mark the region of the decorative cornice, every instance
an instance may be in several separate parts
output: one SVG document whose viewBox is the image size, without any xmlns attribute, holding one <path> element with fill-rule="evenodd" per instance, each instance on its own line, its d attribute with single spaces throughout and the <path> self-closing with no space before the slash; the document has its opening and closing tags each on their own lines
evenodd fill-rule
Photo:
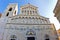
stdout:
<svg viewBox="0 0 60 40">
<path fill-rule="evenodd" d="M 5 23 L 8 24 L 19 25 L 54 25 L 52 24 L 30 24 L 26 23 L 28 24 L 20 23 Z"/>
</svg>

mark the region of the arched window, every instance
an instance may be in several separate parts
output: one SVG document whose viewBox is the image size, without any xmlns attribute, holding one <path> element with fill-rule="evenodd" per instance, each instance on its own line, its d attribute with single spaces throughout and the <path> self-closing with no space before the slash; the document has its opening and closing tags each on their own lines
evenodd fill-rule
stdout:
<svg viewBox="0 0 60 40">
<path fill-rule="evenodd" d="M 50 36 L 46 34 L 45 36 L 45 40 L 50 40 L 49 37 Z"/>
<path fill-rule="evenodd" d="M 9 15 L 9 11 L 6 15 L 7 17 Z"/>
<path fill-rule="evenodd" d="M 10 8 L 9 11 L 12 11 L 12 8 Z"/>
<path fill-rule="evenodd" d="M 25 12 L 26 14 L 26 9 Z"/>
<path fill-rule="evenodd" d="M 33 12 L 34 14 L 34 11 Z"/>
<path fill-rule="evenodd" d="M 32 11 L 29 12 L 32 14 Z"/>
<path fill-rule="evenodd" d="M 26 12 L 29 13 L 29 10 Z"/>
<path fill-rule="evenodd" d="M 18 38 L 14 35 L 11 35 L 10 40 L 16 40 Z"/>
<path fill-rule="evenodd" d="M 14 15 L 16 15 L 16 11 L 15 10 Z"/>
<path fill-rule="evenodd" d="M 16 16 L 16 9 L 15 12 L 14 11 L 13 16 Z"/>
</svg>

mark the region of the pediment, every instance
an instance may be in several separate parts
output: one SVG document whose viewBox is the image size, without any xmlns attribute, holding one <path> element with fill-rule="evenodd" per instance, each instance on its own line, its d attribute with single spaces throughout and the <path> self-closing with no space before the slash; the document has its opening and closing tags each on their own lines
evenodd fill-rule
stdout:
<svg viewBox="0 0 60 40">
<path fill-rule="evenodd" d="M 32 5 L 28 3 L 28 4 L 25 5 L 20 7 L 20 9 L 24 9 L 28 8 L 35 9 L 35 11 L 38 7 Z"/>
</svg>

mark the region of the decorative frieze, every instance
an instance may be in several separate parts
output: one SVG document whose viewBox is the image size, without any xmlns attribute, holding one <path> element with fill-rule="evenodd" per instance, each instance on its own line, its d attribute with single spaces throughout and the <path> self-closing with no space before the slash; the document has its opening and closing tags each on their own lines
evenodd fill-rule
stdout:
<svg viewBox="0 0 60 40">
<path fill-rule="evenodd" d="M 29 24 L 47 24 L 48 21 L 46 20 L 39 19 L 36 17 L 19 17 L 19 19 L 17 18 L 13 18 L 9 21 L 8 22 L 8 23 L 12 22 L 10 23 L 17 23 Z M 22 19 L 21 20 L 21 18 L 22 18 Z M 32 19 L 31 20 L 31 18 L 32 18 Z M 36 20 L 36 18 L 37 18 L 37 19 Z M 18 21 L 19 21 L 20 22 L 18 22 Z"/>
<path fill-rule="evenodd" d="M 47 28 L 43 27 L 38 28 L 40 27 L 35 28 L 35 27 L 30 28 L 28 27 L 24 28 L 24 27 L 19 28 L 17 27 L 18 28 L 14 27 L 16 28 L 9 27 L 11 28 L 6 28 L 4 29 L 13 30 L 18 30 L 23 31 L 31 29 L 38 31 L 47 30 L 53 30 L 53 28 L 51 28 L 45 27 Z"/>
</svg>

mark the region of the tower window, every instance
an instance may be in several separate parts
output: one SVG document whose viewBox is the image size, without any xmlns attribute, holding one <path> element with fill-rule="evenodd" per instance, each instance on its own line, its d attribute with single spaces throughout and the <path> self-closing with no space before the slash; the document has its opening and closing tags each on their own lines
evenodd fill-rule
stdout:
<svg viewBox="0 0 60 40">
<path fill-rule="evenodd" d="M 16 16 L 16 10 L 13 15 L 14 16 Z"/>
<path fill-rule="evenodd" d="M 7 17 L 9 15 L 9 11 L 6 15 Z"/>
<path fill-rule="evenodd" d="M 12 8 L 10 8 L 9 11 L 12 11 Z"/>
<path fill-rule="evenodd" d="M 15 13 L 13 14 L 16 14 L 16 10 Z"/>
</svg>

